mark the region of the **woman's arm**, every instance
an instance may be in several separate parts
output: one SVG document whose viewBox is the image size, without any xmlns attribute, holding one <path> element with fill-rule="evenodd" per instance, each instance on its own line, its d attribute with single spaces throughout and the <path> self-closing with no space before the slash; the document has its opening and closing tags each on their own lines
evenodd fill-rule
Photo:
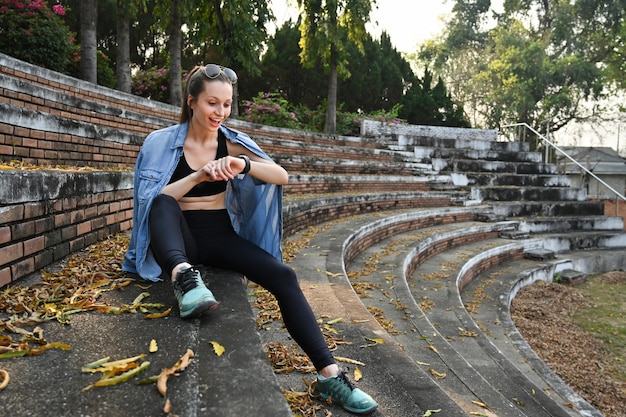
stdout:
<svg viewBox="0 0 626 417">
<path fill-rule="evenodd" d="M 228 143 L 228 149 L 229 155 L 235 155 L 235 157 L 226 157 L 222 159 L 233 158 L 229 162 L 235 166 L 236 174 L 241 173 L 245 167 L 245 160 L 238 156 L 242 155 L 248 156 L 250 160 L 250 169 L 247 175 L 250 175 L 264 182 L 273 184 L 282 185 L 287 184 L 288 180 L 288 173 L 283 167 L 269 160 L 264 159 L 258 156 L 244 147 L 240 145 Z"/>
</svg>

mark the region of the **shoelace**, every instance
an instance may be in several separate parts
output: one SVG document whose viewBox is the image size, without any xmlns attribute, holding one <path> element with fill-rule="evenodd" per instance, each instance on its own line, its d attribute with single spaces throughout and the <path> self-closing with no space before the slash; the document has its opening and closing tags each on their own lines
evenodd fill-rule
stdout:
<svg viewBox="0 0 626 417">
<path fill-rule="evenodd" d="M 337 375 L 337 379 L 341 381 L 348 386 L 351 392 L 352 391 L 354 390 L 354 386 L 346 376 L 344 372 L 340 372 L 338 376 Z"/>
<path fill-rule="evenodd" d="M 190 268 L 180 274 L 178 281 L 182 292 L 185 293 L 198 286 L 197 277 L 197 271 L 191 268 Z"/>
</svg>

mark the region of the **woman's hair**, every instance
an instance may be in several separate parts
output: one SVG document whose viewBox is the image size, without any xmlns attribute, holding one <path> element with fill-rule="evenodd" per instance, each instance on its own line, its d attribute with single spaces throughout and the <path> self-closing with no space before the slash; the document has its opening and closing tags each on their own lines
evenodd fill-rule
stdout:
<svg viewBox="0 0 626 417">
<path fill-rule="evenodd" d="M 188 104 L 188 97 L 191 95 L 195 101 L 196 100 L 205 87 L 205 83 L 209 82 L 220 81 L 232 84 L 231 80 L 223 71 L 213 78 L 206 76 L 204 72 L 205 66 L 195 66 L 190 72 L 185 87 L 179 122 L 183 123 L 191 119 L 193 111 Z"/>
</svg>

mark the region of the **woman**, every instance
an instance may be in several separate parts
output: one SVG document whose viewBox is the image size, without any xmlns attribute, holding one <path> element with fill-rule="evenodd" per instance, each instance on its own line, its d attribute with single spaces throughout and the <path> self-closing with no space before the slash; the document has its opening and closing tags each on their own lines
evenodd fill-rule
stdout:
<svg viewBox="0 0 626 417">
<path fill-rule="evenodd" d="M 273 161 L 245 134 L 226 127 L 222 124 L 230 116 L 233 88 L 238 78 L 233 70 L 213 64 L 194 68 L 189 76 L 179 124 L 151 133 L 146 139 L 137 159 L 134 183 L 134 224 L 129 248 L 122 268 L 154 282 L 164 275 L 171 279 L 182 318 L 195 317 L 216 307 L 218 303 L 193 264 L 202 264 L 239 272 L 271 292 L 278 301 L 285 324 L 290 334 L 310 358 L 317 371 L 316 391 L 325 399 L 329 397 L 348 411 L 360 414 L 373 412 L 378 405 L 371 397 L 353 386 L 334 361 L 310 307 L 300 288 L 294 271 L 281 261 L 282 217 L 282 186 L 288 182 L 288 173 Z"/>
</svg>

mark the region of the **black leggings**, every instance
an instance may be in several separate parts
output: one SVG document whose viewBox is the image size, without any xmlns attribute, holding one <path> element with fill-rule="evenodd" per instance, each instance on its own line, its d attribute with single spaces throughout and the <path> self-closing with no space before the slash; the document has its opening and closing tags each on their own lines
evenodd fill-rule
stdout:
<svg viewBox="0 0 626 417">
<path fill-rule="evenodd" d="M 173 197 L 161 193 L 153 202 L 150 214 L 151 247 L 158 263 L 170 275 L 175 266 L 181 263 L 200 264 L 239 272 L 274 295 L 279 305 L 285 325 L 290 334 L 309 357 L 318 371 L 331 364 L 335 363 L 317 323 L 316 319 L 299 285 L 295 272 L 289 267 L 261 248 L 238 236 L 232 226 L 228 212 L 224 210 L 181 211 L 179 204 Z"/>
</svg>

